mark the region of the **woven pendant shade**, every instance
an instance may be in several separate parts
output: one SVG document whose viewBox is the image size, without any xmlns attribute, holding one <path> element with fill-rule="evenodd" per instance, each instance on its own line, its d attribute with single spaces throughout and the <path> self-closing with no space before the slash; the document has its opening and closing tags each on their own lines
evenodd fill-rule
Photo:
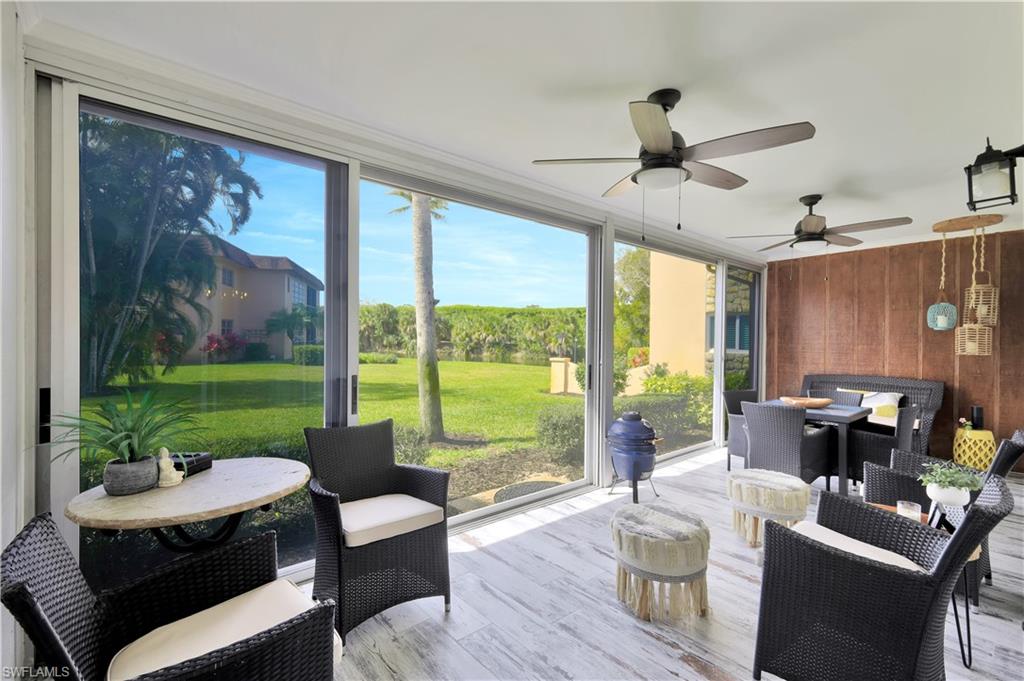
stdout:
<svg viewBox="0 0 1024 681">
<path fill-rule="evenodd" d="M 983 228 L 980 240 L 975 228 L 973 244 L 972 263 L 973 267 L 971 285 L 964 290 L 965 321 L 972 318 L 979 324 L 987 326 L 994 326 L 998 323 L 999 307 L 999 289 L 991 284 L 991 276 L 985 269 L 985 234 Z M 980 254 L 980 267 L 976 264 Z M 978 281 L 984 278 L 984 283 Z"/>
<path fill-rule="evenodd" d="M 990 356 L 992 352 L 992 328 L 979 324 L 965 324 L 955 329 L 955 346 L 957 355 L 972 356 Z"/>
<path fill-rule="evenodd" d="M 937 331 L 946 331 L 953 330 L 957 323 L 957 307 L 948 301 L 945 290 L 946 264 L 946 236 L 944 232 L 942 236 L 941 271 L 937 302 L 928 308 L 926 317 L 928 327 Z"/>
<path fill-rule="evenodd" d="M 980 280 L 984 277 L 985 283 L 974 283 L 964 290 L 964 307 L 969 308 L 980 324 L 987 326 L 994 326 L 998 324 L 999 308 L 999 288 L 992 285 L 989 273 L 982 270 L 977 273 L 976 279 Z"/>
</svg>

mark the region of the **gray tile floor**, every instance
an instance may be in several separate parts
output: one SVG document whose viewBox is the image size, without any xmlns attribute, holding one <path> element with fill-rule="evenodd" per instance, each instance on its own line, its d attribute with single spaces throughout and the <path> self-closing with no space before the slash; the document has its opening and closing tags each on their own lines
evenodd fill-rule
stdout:
<svg viewBox="0 0 1024 681">
<path fill-rule="evenodd" d="M 517 515 L 450 538 L 453 611 L 446 617 L 440 597 L 395 606 L 349 634 L 346 652 L 335 679 L 750 679 L 760 581 L 755 555 L 731 529 L 731 514 L 725 498 L 725 450 L 715 450 L 694 455 L 658 470 L 654 480 L 662 497 L 701 514 L 713 532 L 708 574 L 711 614 L 705 619 L 690 619 L 670 624 L 640 622 L 616 601 L 614 567 L 607 526 L 612 512 L 629 498 L 625 488 L 611 496 L 603 489 Z M 1024 477 L 1012 480 L 1017 506 L 1012 515 L 998 527 L 992 539 L 994 584 L 982 587 L 981 610 L 973 612 L 974 669 L 966 671 L 960 661 L 951 610 L 946 631 L 946 670 L 948 680 L 1015 679 L 1024 677 L 1024 491 Z M 653 497 L 649 486 L 643 487 L 642 499 Z"/>
</svg>

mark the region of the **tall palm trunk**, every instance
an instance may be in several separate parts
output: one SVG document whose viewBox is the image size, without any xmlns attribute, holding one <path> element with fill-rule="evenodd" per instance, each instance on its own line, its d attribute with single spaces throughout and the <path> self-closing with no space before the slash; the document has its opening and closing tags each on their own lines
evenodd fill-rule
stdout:
<svg viewBox="0 0 1024 681">
<path fill-rule="evenodd" d="M 432 224 L 430 196 L 412 192 L 411 199 L 415 293 L 416 333 L 420 422 L 421 428 L 431 442 L 441 441 L 445 438 L 441 405 L 435 320 L 435 300 L 433 280 Z"/>
</svg>

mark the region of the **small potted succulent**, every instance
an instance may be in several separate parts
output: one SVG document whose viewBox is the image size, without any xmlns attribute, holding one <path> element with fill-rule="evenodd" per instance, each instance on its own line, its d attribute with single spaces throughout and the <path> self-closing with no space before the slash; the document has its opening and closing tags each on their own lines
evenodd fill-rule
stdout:
<svg viewBox="0 0 1024 681">
<path fill-rule="evenodd" d="M 155 456 L 161 447 L 178 435 L 200 430 L 195 416 L 184 409 L 179 402 L 159 403 L 151 391 L 145 392 L 137 402 L 126 389 L 123 409 L 113 400 L 104 401 L 93 414 L 78 416 L 62 416 L 50 426 L 69 429 L 52 444 L 71 444 L 72 446 L 54 456 L 54 460 L 70 455 L 77 447 L 85 455 L 94 459 L 102 455 L 114 455 L 107 461 L 103 474 L 103 486 L 108 495 L 121 496 L 143 492 L 156 486 L 159 478 L 158 462 Z"/>
<path fill-rule="evenodd" d="M 934 463 L 925 466 L 925 472 L 917 478 L 926 488 L 927 496 L 934 502 L 940 503 L 946 506 L 966 506 L 970 501 L 970 493 L 981 489 L 982 481 L 979 476 L 960 467 L 945 463 Z"/>
</svg>

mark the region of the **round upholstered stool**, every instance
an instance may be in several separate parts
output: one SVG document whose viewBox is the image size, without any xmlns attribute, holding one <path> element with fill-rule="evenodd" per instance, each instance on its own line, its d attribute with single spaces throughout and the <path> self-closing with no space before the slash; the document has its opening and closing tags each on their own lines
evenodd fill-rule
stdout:
<svg viewBox="0 0 1024 681">
<path fill-rule="evenodd" d="M 773 471 L 757 469 L 731 470 L 727 476 L 727 493 L 733 509 L 733 528 L 752 548 L 762 544 L 764 532 L 763 521 L 768 518 L 789 526 L 805 518 L 810 496 L 810 486 L 797 477 Z"/>
<path fill-rule="evenodd" d="M 644 620 L 677 618 L 685 614 L 706 615 L 708 608 L 706 573 L 710 539 L 709 529 L 701 519 L 665 502 L 627 505 L 617 510 L 610 521 L 617 562 L 617 592 L 619 600 L 629 606 L 637 616 Z"/>
</svg>

